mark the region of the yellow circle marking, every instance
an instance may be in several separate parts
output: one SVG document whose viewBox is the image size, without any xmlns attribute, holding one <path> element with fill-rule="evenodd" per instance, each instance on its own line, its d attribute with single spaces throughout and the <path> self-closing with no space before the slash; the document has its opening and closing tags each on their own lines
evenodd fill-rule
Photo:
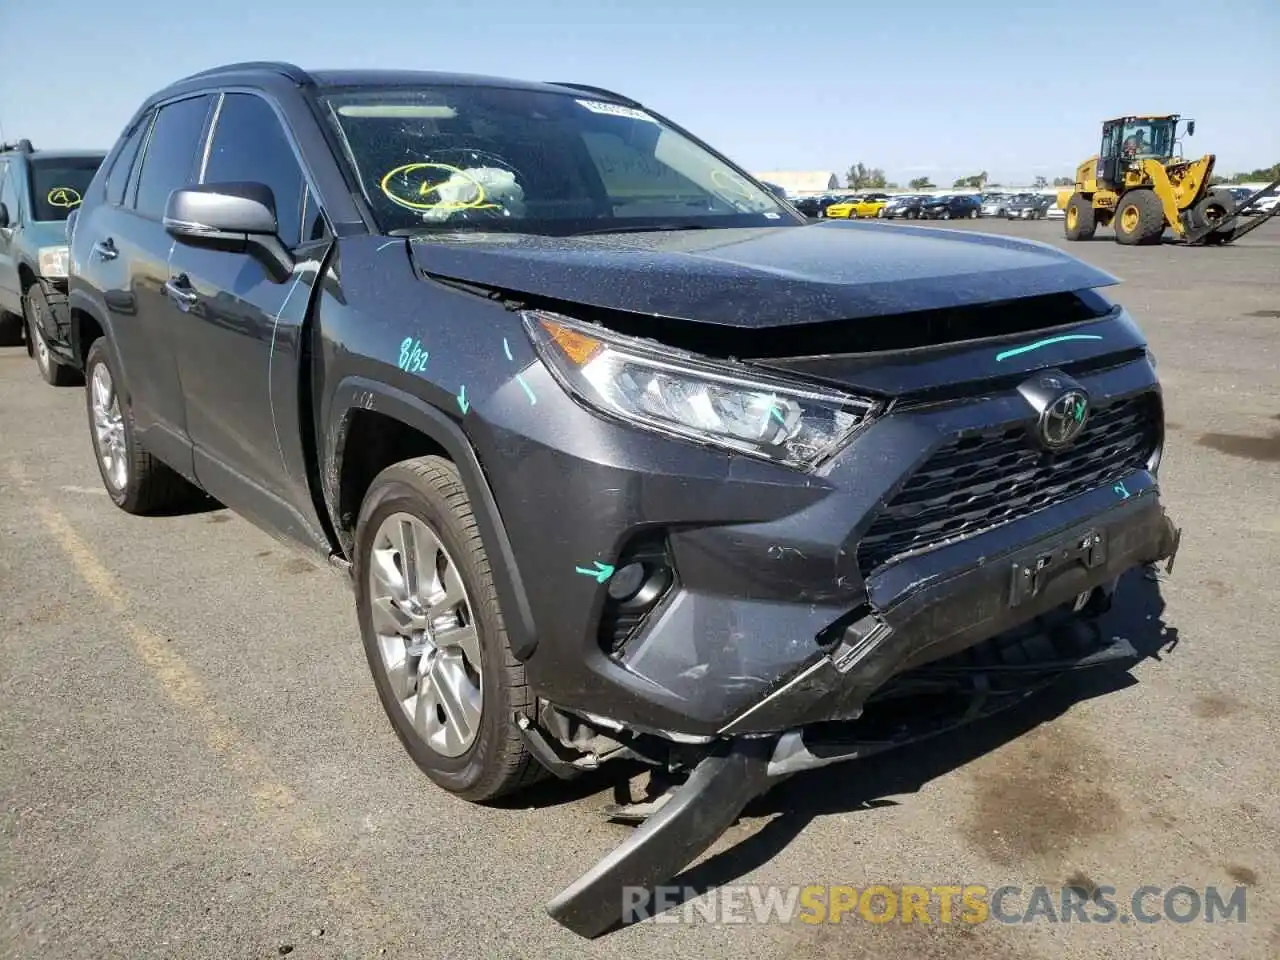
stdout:
<svg viewBox="0 0 1280 960">
<path fill-rule="evenodd" d="M 1140 218 L 1140 213 L 1136 205 L 1130 204 L 1124 208 L 1121 214 L 1121 224 L 1126 233 L 1134 230 L 1138 225 Z"/>
<path fill-rule="evenodd" d="M 738 174 L 717 169 L 713 169 L 711 173 L 712 182 L 722 189 L 745 200 L 755 200 L 755 195 L 750 185 Z"/>
<path fill-rule="evenodd" d="M 47 193 L 46 200 L 51 206 L 59 208 L 72 208 L 81 204 L 82 200 L 81 195 L 75 189 L 67 187 L 54 187 Z"/>
<path fill-rule="evenodd" d="M 1078 209 L 1074 206 L 1068 208 L 1067 215 L 1068 226 L 1072 229 L 1076 228 L 1078 221 Z"/>
<path fill-rule="evenodd" d="M 393 202 L 408 209 L 419 210 L 455 210 L 496 209 L 500 205 L 486 202 L 486 196 L 483 186 L 473 177 L 463 169 L 451 165 L 428 162 L 417 162 L 400 166 L 389 171 L 380 182 L 380 190 Z M 476 198 L 471 201 L 460 203 L 442 201 L 428 202 L 407 199 L 393 191 L 390 182 L 395 176 L 405 176 L 414 172 L 428 169 L 445 171 L 451 177 L 459 176 L 473 185 L 477 192 Z M 437 192 L 444 183 L 431 184 L 424 180 L 417 190 L 417 197 L 427 197 Z"/>
</svg>

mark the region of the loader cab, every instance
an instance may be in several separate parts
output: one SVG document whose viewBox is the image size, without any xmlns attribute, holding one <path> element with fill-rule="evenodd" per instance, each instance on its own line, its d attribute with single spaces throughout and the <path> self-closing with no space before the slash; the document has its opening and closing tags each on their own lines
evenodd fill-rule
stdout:
<svg viewBox="0 0 1280 960">
<path fill-rule="evenodd" d="M 1147 116 L 1118 118 L 1104 122 L 1098 165 L 1097 180 L 1114 188 L 1124 181 L 1123 171 L 1128 164 L 1145 159 L 1167 161 L 1175 154 L 1177 115 L 1156 117 Z M 1187 124 L 1187 134 L 1194 132 L 1194 120 Z"/>
</svg>

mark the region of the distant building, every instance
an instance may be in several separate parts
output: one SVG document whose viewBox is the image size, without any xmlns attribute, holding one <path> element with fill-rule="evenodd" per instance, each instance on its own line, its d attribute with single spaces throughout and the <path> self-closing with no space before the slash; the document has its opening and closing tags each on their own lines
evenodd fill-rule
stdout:
<svg viewBox="0 0 1280 960">
<path fill-rule="evenodd" d="M 756 178 L 782 187 L 789 197 L 817 194 L 840 188 L 840 183 L 836 173 L 828 171 L 767 171 L 752 173 Z"/>
</svg>

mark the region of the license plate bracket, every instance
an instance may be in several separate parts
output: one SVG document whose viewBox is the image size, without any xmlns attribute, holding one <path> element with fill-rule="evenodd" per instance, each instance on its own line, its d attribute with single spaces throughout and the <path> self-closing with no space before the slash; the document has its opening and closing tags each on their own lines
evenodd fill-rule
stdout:
<svg viewBox="0 0 1280 960">
<path fill-rule="evenodd" d="M 1016 607 L 1040 594 L 1046 585 L 1068 569 L 1078 565 L 1090 570 L 1107 563 L 1107 540 L 1104 530 L 1092 529 L 1082 534 L 1075 535 L 1051 547 L 1045 546 L 1023 556 L 1011 565 L 1009 607 Z"/>
</svg>

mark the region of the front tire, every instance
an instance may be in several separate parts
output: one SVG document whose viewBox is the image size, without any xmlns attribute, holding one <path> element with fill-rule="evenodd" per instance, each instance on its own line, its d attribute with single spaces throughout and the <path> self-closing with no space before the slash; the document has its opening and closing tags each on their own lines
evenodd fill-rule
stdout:
<svg viewBox="0 0 1280 960">
<path fill-rule="evenodd" d="M 1229 193 L 1222 190 L 1211 190 L 1196 204 L 1193 221 L 1197 226 L 1225 220 L 1235 212 L 1235 198 Z M 1231 241 L 1236 227 L 1231 226 L 1224 229 L 1217 229 L 1205 236 L 1203 242 L 1207 245 L 1222 244 Z"/>
<path fill-rule="evenodd" d="M 441 788 L 476 803 L 496 799 L 536 779 L 543 770 L 525 748 L 514 719 L 517 713 L 532 714 L 533 702 L 522 665 L 511 653 L 489 563 L 468 498 L 455 466 L 441 457 L 429 456 L 401 462 L 383 470 L 373 481 L 361 507 L 356 530 L 355 580 L 358 616 L 366 654 L 382 706 L 404 748 L 423 772 Z"/>
<path fill-rule="evenodd" d="M 127 513 L 143 515 L 167 509 L 194 495 L 194 488 L 176 472 L 142 448 L 135 435 L 132 411 L 127 399 L 119 394 L 116 370 L 105 338 L 100 338 L 92 344 L 86 359 L 86 403 L 95 458 L 105 487 L 112 501 Z"/>
<path fill-rule="evenodd" d="M 1113 224 L 1117 242 L 1126 245 L 1147 245 L 1159 242 L 1165 229 L 1165 218 L 1161 202 L 1150 189 L 1137 189 L 1128 192 L 1122 196 L 1117 206 Z"/>
<path fill-rule="evenodd" d="M 1096 232 L 1097 222 L 1094 209 L 1091 200 L 1080 194 L 1073 194 L 1069 200 L 1065 211 L 1064 230 L 1066 239 L 1073 241 L 1088 240 L 1092 239 Z"/>
<path fill-rule="evenodd" d="M 38 281 L 31 286 L 23 300 L 29 346 L 40 373 L 45 382 L 56 387 L 76 386 L 84 382 L 79 371 L 62 363 L 52 354 L 43 330 L 44 322 L 53 313 L 50 298 L 42 285 Z M 64 300 L 66 295 L 54 294 Z"/>
</svg>

